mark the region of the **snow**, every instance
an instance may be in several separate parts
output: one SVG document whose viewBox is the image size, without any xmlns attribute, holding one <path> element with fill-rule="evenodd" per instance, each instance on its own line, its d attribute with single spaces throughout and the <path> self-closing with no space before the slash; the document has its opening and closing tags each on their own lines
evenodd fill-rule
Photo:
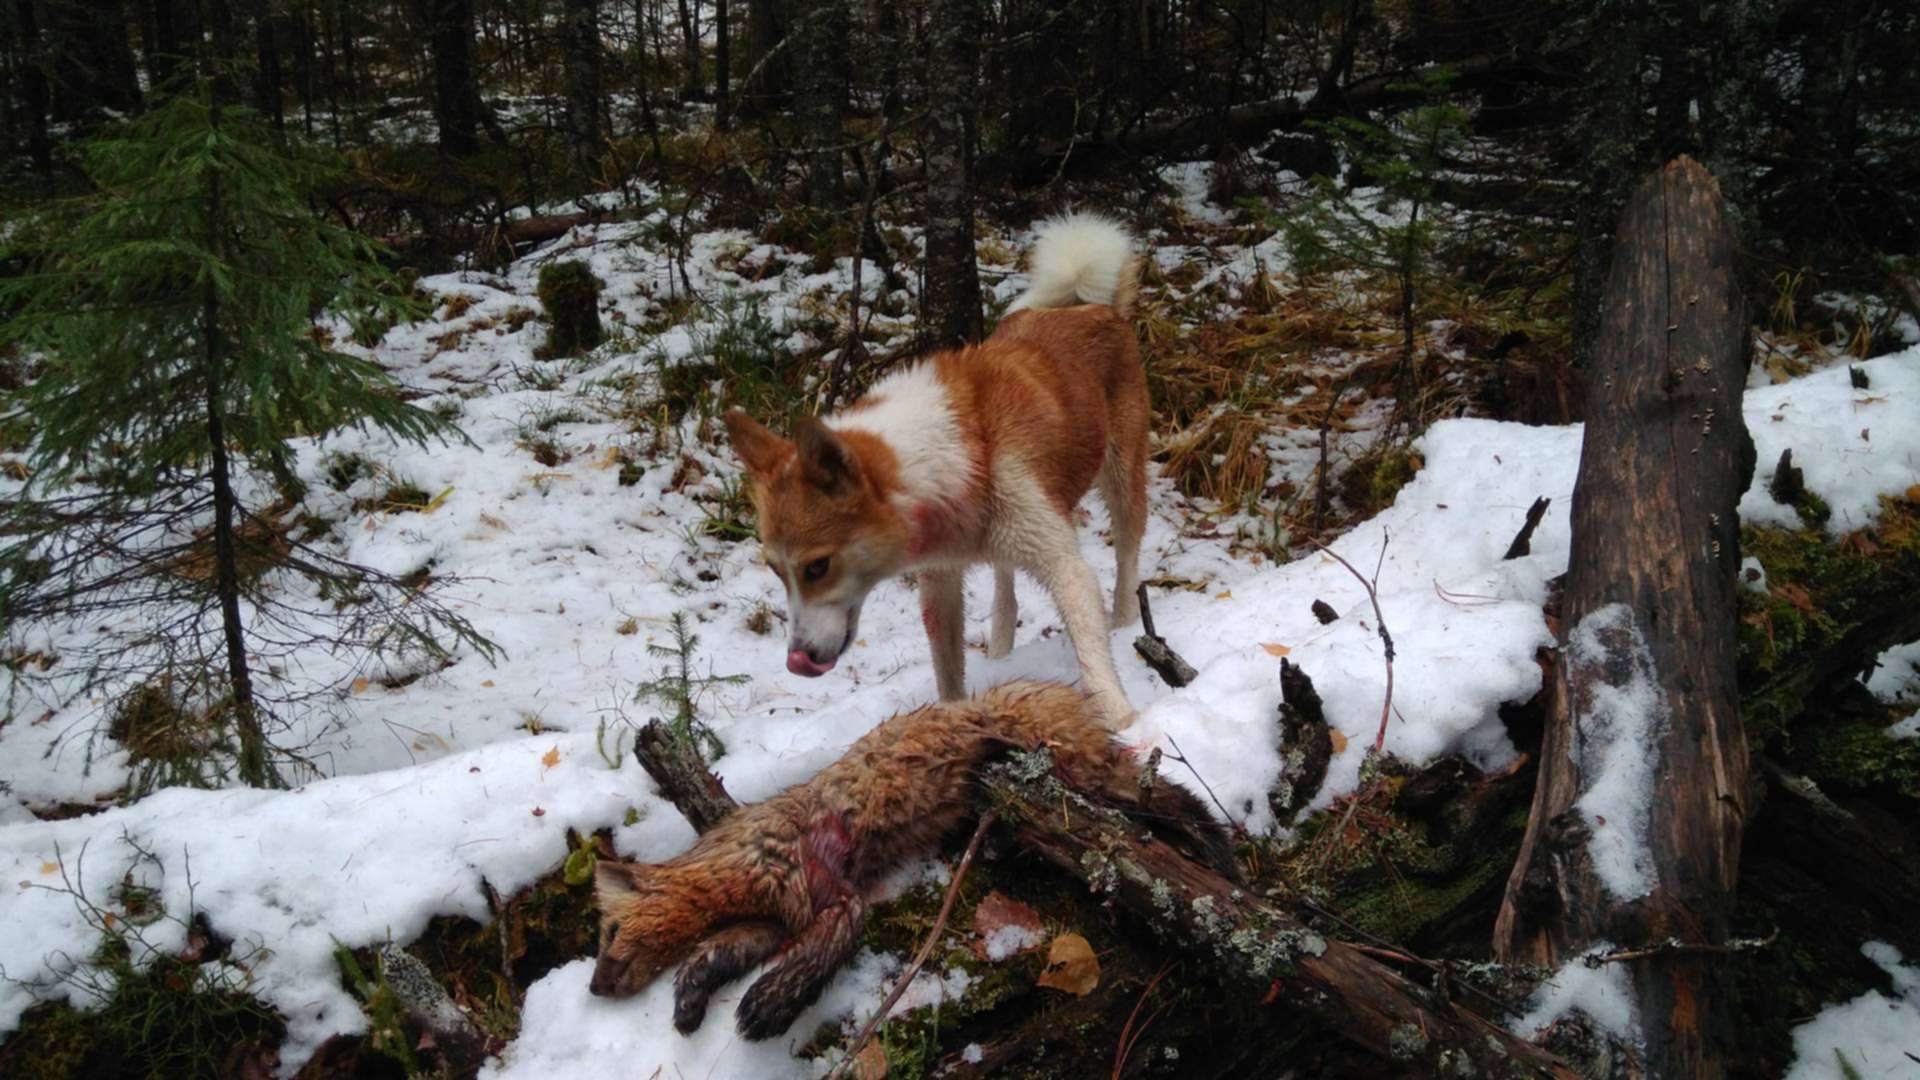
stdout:
<svg viewBox="0 0 1920 1080">
<path fill-rule="evenodd" d="M 1797 512 L 1772 498 L 1766 489 L 1783 450 L 1792 449 L 1794 465 L 1803 470 L 1807 486 L 1826 501 L 1832 512 L 1825 529 L 1835 537 L 1870 523 L 1878 517 L 1880 496 L 1901 492 L 1920 480 L 1920 409 L 1920 346 L 1853 365 L 1868 377 L 1868 389 L 1853 389 L 1847 364 L 1835 365 L 1785 383 L 1751 389 L 1745 397 L 1745 417 L 1757 451 L 1756 477 L 1737 508 L 1742 521 L 1793 528 L 1801 526 Z"/>
<path fill-rule="evenodd" d="M 1655 883 L 1655 868 L 1647 837 L 1654 777 L 1662 759 L 1658 743 L 1667 724 L 1671 709 L 1654 671 L 1651 656 L 1632 608 L 1613 603 L 1583 617 L 1568 637 L 1566 657 L 1573 671 L 1585 670 L 1586 699 L 1576 703 L 1574 757 L 1583 790 L 1575 803 L 1590 831 L 1588 849 L 1596 876 L 1616 900 L 1631 900 L 1650 893 Z"/>
<path fill-rule="evenodd" d="M 37 998 L 65 994 L 58 978 L 98 943 L 71 896 L 57 890 L 61 867 L 98 903 L 130 869 L 177 918 L 198 910 L 219 934 L 262 949 L 251 988 L 289 1020 L 281 1067 L 290 1073 L 327 1037 L 367 1026 L 334 965 L 334 947 L 412 941 L 436 914 L 488 919 L 484 884 L 507 896 L 555 869 L 567 854 L 565 832 L 609 828 L 622 856 L 655 861 L 685 849 L 693 832 L 632 765 L 614 769 L 649 706 L 632 702 L 634 685 L 658 674 L 670 616 L 685 611 L 701 638 L 695 669 L 748 680 L 703 694 L 700 710 L 728 749 L 715 767 L 736 796 L 755 801 L 811 776 L 883 718 L 936 696 L 915 595 L 885 584 L 868 598 L 858 643 L 829 676 L 807 681 L 787 674 L 780 629 L 756 633 L 752 617 L 784 599 L 752 543 L 724 544 L 698 531 L 739 472 L 728 451 L 696 438 L 697 417 L 666 434 L 667 452 L 652 457 L 619 413 L 623 379 L 649 385 L 663 363 L 687 357 L 714 328 L 709 316 L 650 335 L 635 331 L 673 304 L 682 272 L 652 240 L 661 213 L 636 221 L 582 228 L 498 274 L 465 272 L 422 279 L 424 290 L 474 300 L 463 313 L 393 330 L 376 355 L 432 404 L 456 405 L 472 444 L 415 448 L 354 431 L 302 446 L 296 468 L 312 489 L 304 510 L 337 524 L 324 542 L 336 555 L 399 573 L 431 565 L 451 605 L 506 650 L 495 665 L 471 653 L 396 689 L 355 679 L 385 670 L 314 651 L 287 672 L 329 689 L 322 708 L 288 734 L 318 765 L 290 791 L 172 789 L 89 816 L 41 822 L 26 807 L 91 800 L 124 784 L 130 765 L 118 745 L 75 738 L 109 703 L 104 694 L 79 697 L 59 666 L 45 683 L 7 674 L 13 721 L 0 724 L 0 878 L 18 884 L 0 891 L 0 1034 Z M 1515 758 L 1497 709 L 1538 692 L 1547 582 L 1565 569 L 1581 431 L 1464 419 L 1435 423 L 1415 446 L 1426 464 L 1389 508 L 1336 541 L 1334 549 L 1376 583 L 1397 653 L 1385 750 L 1413 763 L 1456 751 L 1491 769 Z M 1141 715 L 1124 740 L 1174 754 L 1162 770 L 1258 833 L 1275 829 L 1265 796 L 1277 773 L 1278 654 L 1310 674 L 1345 741 L 1314 807 L 1352 790 L 1379 727 L 1387 680 L 1376 619 L 1364 587 L 1334 559 L 1315 553 L 1278 566 L 1237 554 L 1231 533 L 1258 520 L 1194 513 L 1166 481 L 1155 481 L 1142 559 L 1159 631 L 1200 671 L 1192 685 L 1169 691 L 1131 652 L 1132 629 L 1112 639 L 1126 690 Z M 783 1040 L 748 1045 L 733 1035 L 731 1011 L 748 980 L 728 987 L 695 1037 L 671 1030 L 669 980 L 623 1002 L 591 997 L 586 959 L 560 967 L 529 988 L 520 1036 L 488 1075 L 806 1075 L 827 1067 L 790 1056 L 820 1023 L 853 1023 L 877 1005 L 897 960 L 863 954 Z M 1765 471 L 1787 443 L 1842 528 L 1871 517 L 1877 496 L 1914 483 L 1920 425 L 1898 423 L 1920 401 L 1920 348 L 1865 363 L 1873 389 L 1853 392 L 1841 368 L 1749 392 L 1747 412 Z M 684 272 L 704 297 L 756 296 L 791 348 L 810 342 L 809 311 L 839 303 L 852 282 L 848 260 L 809 275 L 801 258 L 731 229 L 695 233 Z M 536 362 L 541 324 L 511 325 L 530 308 L 538 266 L 562 252 L 585 259 L 609 285 L 602 303 L 615 339 L 580 362 Z M 988 662 L 979 650 L 992 582 L 984 569 L 969 576 L 968 686 L 976 691 L 1020 675 L 1073 680 L 1078 667 L 1049 598 L 1029 579 L 1017 584 L 1024 621 L 1010 657 Z M 424 513 L 355 509 L 397 477 L 446 497 Z M 1627 767 L 1592 805 L 1633 869 L 1631 815 L 1606 812 L 1638 783 Z M 79 623 L 18 628 L 51 653 L 104 639 L 98 626 Z M 1080 532 L 1085 554 L 1110 587 L 1105 510 L 1093 498 Z M 1279 431 L 1269 443 L 1282 470 L 1312 467 L 1314 434 Z M 1526 558 L 1501 560 L 1533 498 L 1554 500 Z M 1605 1013 L 1610 973 L 1567 973 L 1565 997 Z M 1224 260 L 1213 273 L 1242 275 L 1278 265 L 1271 239 Z M 963 974 L 925 972 L 900 1008 L 961 992 Z M 546 421 L 568 458 L 542 466 L 519 442 Z M 342 454 L 362 454 L 373 471 L 336 491 L 326 465 Z M 1759 476 L 1744 503 L 1756 520 L 1783 520 Z M 148 930 L 159 948 L 178 947 L 184 933 L 170 920 Z M 620 485 L 620 453 L 639 456 L 637 482 Z M 1026 286 L 1009 272 L 991 290 L 1003 302 Z M 1324 626 L 1309 611 L 1318 598 L 1342 616 Z M 1192 169 L 1172 181 L 1198 192 L 1205 177 Z M 889 887 L 942 868 L 904 867 Z"/>
<path fill-rule="evenodd" d="M 1847 1002 L 1827 1006 L 1814 1019 L 1794 1029 L 1795 1061 L 1786 1075 L 1788 1080 L 1848 1080 L 1841 1059 L 1862 1078 L 1920 1078 L 1920 966 L 1906 964 L 1897 948 L 1880 941 L 1863 943 L 1860 952 L 1884 971 L 1894 984 L 1892 997 L 1873 989 Z"/>
<path fill-rule="evenodd" d="M 586 988 L 594 966 L 590 957 L 563 965 L 530 988 L 523 1007 L 520 1036 L 498 1060 L 481 1070 L 479 1080 L 546 1080 L 551 1077 L 680 1076 L 818 1076 L 830 1069 L 832 1061 L 798 1062 L 791 1053 L 824 1023 L 839 1021 L 843 1034 L 850 1035 L 890 990 L 902 967 L 899 959 L 862 951 L 852 960 L 815 1004 L 801 1014 L 784 1038 L 755 1043 L 742 1040 L 733 1027 L 733 1010 L 759 969 L 714 995 L 704 1023 L 692 1036 L 679 1036 L 672 1028 L 672 979 L 660 979 L 634 998 L 616 1001 L 592 996 Z M 889 1015 L 896 1016 L 963 996 L 970 981 L 965 971 L 957 970 L 941 975 L 920 971 Z"/>
<path fill-rule="evenodd" d="M 1614 950 L 1612 943 L 1598 940 L 1584 953 L 1567 961 L 1537 989 L 1529 1002 L 1529 1009 L 1513 1025 L 1513 1030 L 1530 1037 L 1575 1012 L 1585 1015 L 1600 1029 L 1629 1044 L 1637 1044 L 1641 1037 L 1628 967 L 1621 963 L 1589 962 Z"/>
<path fill-rule="evenodd" d="M 982 942 L 986 960 L 998 962 L 1025 950 L 1042 944 L 1046 939 L 1044 932 L 1035 928 L 1008 923 L 996 927 L 986 934 Z"/>
</svg>

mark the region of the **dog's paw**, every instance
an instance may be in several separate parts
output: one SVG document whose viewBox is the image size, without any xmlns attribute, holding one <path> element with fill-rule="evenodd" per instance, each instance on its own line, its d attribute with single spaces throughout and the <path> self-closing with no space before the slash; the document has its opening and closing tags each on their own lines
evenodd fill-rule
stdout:
<svg viewBox="0 0 1920 1080">
<path fill-rule="evenodd" d="M 737 1028 L 742 1037 L 750 1041 L 761 1041 L 782 1035 L 790 1028 L 804 1006 L 769 990 L 768 984 L 755 983 L 742 998 L 736 1010 Z"/>
</svg>

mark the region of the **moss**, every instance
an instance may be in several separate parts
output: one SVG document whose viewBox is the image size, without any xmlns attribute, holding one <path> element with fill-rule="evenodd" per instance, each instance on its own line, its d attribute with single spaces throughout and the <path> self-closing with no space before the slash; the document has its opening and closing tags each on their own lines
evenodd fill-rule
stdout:
<svg viewBox="0 0 1920 1080">
<path fill-rule="evenodd" d="M 1883 725 L 1850 723 L 1836 726 L 1818 726 L 1803 737 L 1802 755 L 1813 765 L 1810 769 L 1824 785 L 1838 785 L 1856 789 L 1889 792 L 1911 800 L 1920 801 L 1920 741 L 1893 739 L 1886 734 Z"/>
<path fill-rule="evenodd" d="M 1741 590 L 1738 644 L 1744 719 L 1749 739 L 1760 750 L 1783 737 L 1787 724 L 1799 716 L 1820 678 L 1833 674 L 1811 664 L 1814 657 L 1868 628 L 1868 619 L 1888 615 L 1887 598 L 1920 594 L 1920 522 L 1913 503 L 1884 497 L 1880 515 L 1872 525 L 1836 539 L 1815 528 L 1787 529 L 1742 526 L 1742 553 L 1760 561 L 1768 581 L 1765 594 Z"/>
<path fill-rule="evenodd" d="M 546 313 L 549 326 L 548 338 L 538 354 L 543 358 L 575 357 L 597 346 L 605 337 L 599 314 L 598 303 L 603 284 L 582 261 L 567 260 L 549 263 L 542 267 L 538 278 L 537 295 Z"/>
</svg>

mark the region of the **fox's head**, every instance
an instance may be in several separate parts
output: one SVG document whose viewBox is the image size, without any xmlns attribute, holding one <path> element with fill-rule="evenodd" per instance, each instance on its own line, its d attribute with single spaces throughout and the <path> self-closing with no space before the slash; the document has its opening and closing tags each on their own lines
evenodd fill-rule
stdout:
<svg viewBox="0 0 1920 1080">
<path fill-rule="evenodd" d="M 810 678 L 827 673 L 854 639 L 864 598 L 877 583 L 901 573 L 907 564 L 906 528 L 885 495 L 893 462 L 886 446 L 862 431 L 835 432 L 811 416 L 796 423 L 792 440 L 780 437 L 736 409 L 724 415 L 732 443 L 748 474 L 764 559 L 786 589 L 789 634 L 787 669 Z"/>
<path fill-rule="evenodd" d="M 601 860 L 596 865 L 596 899 L 601 917 L 596 966 L 590 981 L 590 991 L 597 996 L 626 997 L 644 989 L 659 975 L 685 958 L 706 929 L 701 898 L 675 888 L 657 866 Z"/>
</svg>

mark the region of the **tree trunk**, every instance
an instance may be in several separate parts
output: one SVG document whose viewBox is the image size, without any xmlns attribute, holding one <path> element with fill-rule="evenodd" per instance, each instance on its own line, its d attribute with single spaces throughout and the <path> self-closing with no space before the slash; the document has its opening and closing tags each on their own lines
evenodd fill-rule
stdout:
<svg viewBox="0 0 1920 1080">
<path fill-rule="evenodd" d="M 932 0 L 928 13 L 928 107 L 924 125 L 926 153 L 926 245 L 925 278 L 921 296 L 921 330 L 923 347 L 944 349 L 979 339 L 982 329 L 981 296 L 975 249 L 971 163 L 971 133 L 974 121 L 977 49 L 975 6 L 968 0 Z"/>
<path fill-rule="evenodd" d="M 567 118 L 569 138 L 576 163 L 586 168 L 601 152 L 602 68 L 598 0 L 565 0 L 563 41 L 567 94 Z"/>
<path fill-rule="evenodd" d="M 51 101 L 53 120 L 66 122 L 85 121 L 99 108 L 125 113 L 138 109 L 140 95 L 123 0 L 65 0 L 45 5 L 47 15 L 46 38 L 50 53 Z"/>
<path fill-rule="evenodd" d="M 185 52 L 183 42 L 187 35 L 183 34 L 181 14 L 174 0 L 146 0 L 143 22 L 145 64 L 152 90 L 157 91 L 175 75 Z"/>
<path fill-rule="evenodd" d="M 741 115 L 761 116 L 790 90 L 790 50 L 781 47 L 786 29 L 775 0 L 747 0 L 747 74 L 742 83 Z"/>
<path fill-rule="evenodd" d="M 282 96 L 283 80 L 277 30 L 277 17 L 268 0 L 255 0 L 253 10 L 259 68 L 256 79 L 256 97 L 262 114 L 270 120 L 276 130 L 284 129 L 284 112 Z"/>
<path fill-rule="evenodd" d="M 19 36 L 13 47 L 17 50 L 19 94 L 28 132 L 29 155 L 32 171 L 43 177 L 52 174 L 51 141 L 49 131 L 50 90 L 46 69 L 45 44 L 38 28 L 34 0 L 14 0 L 15 27 Z"/>
<path fill-rule="evenodd" d="M 264 733 L 261 727 L 247 660 L 239 596 L 235 534 L 236 501 L 229 475 L 229 455 L 223 428 L 222 406 L 224 341 L 220 321 L 220 306 L 215 282 L 209 277 L 203 289 L 203 326 L 206 362 L 206 428 L 215 514 L 214 530 L 216 598 L 221 612 L 234 720 L 240 743 L 238 770 L 242 781 L 253 786 L 266 786 L 272 778 Z M 220 173 L 208 173 L 207 209 L 210 250 L 217 252 L 223 244 Z M 216 100 L 212 123 L 217 128 L 219 107 Z"/>
<path fill-rule="evenodd" d="M 841 149 L 848 55 L 847 0 L 812 0 L 801 11 L 797 25 L 791 29 L 799 85 L 795 113 L 807 161 L 806 190 L 808 201 L 817 208 L 830 209 L 841 206 Z"/>
<path fill-rule="evenodd" d="M 717 129 L 724 131 L 730 126 L 730 24 L 728 0 L 715 0 L 714 22 L 716 38 L 714 61 L 715 106 L 716 110 L 715 122 Z"/>
<path fill-rule="evenodd" d="M 433 108 L 439 131 L 439 147 L 444 154 L 456 157 L 470 155 L 478 149 L 479 103 L 477 80 L 472 54 L 474 23 L 472 0 L 424 0 L 423 11 L 426 19 L 433 72 Z"/>
<path fill-rule="evenodd" d="M 1736 504 L 1752 472 L 1753 452 L 1740 408 L 1747 366 L 1747 323 L 1732 264 L 1736 241 L 1713 176 L 1683 156 L 1644 182 L 1628 204 L 1615 242 L 1598 353 L 1588 376 L 1591 400 L 1572 512 L 1573 546 L 1562 614 L 1569 631 L 1554 669 L 1553 702 L 1528 831 L 1508 884 L 1494 938 L 1499 954 L 1558 967 L 1603 941 L 1618 949 L 1724 941 L 1751 792 L 1737 681 L 1735 574 L 1740 561 Z M 1710 956 L 1669 951 L 1629 963 L 1650 1076 L 1713 1077 L 1723 1074 L 1721 989 Z"/>
<path fill-rule="evenodd" d="M 704 81 L 701 75 L 700 53 L 698 31 L 698 0 L 678 0 L 678 11 L 682 36 L 684 74 L 680 100 L 687 101 L 697 100 L 702 96 Z"/>
</svg>

